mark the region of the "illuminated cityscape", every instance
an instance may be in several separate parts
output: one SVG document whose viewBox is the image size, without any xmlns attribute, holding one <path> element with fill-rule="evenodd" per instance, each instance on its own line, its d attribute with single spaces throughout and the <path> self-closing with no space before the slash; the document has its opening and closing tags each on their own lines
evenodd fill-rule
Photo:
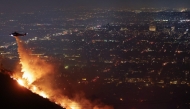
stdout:
<svg viewBox="0 0 190 109">
<path fill-rule="evenodd" d="M 99 98 L 102 102 L 108 105 L 112 105 L 115 109 L 152 109 L 150 108 L 159 109 L 190 109 L 190 75 L 189 77 L 190 70 L 190 31 L 190 12 L 188 8 L 179 8 L 171 9 L 163 8 L 159 9 L 155 8 L 127 9 L 102 9 L 98 8 L 88 9 L 85 8 L 69 9 L 54 8 L 53 10 L 37 11 L 14 13 L 0 13 L 0 31 L 2 38 L 0 41 L 0 52 L 2 59 L 2 66 L 7 69 L 14 71 L 14 67 L 19 61 L 19 56 L 17 50 L 17 43 L 13 37 L 8 37 L 9 34 L 15 30 L 29 32 L 28 36 L 20 37 L 26 43 L 27 49 L 33 51 L 29 55 L 38 57 L 55 66 L 55 75 L 54 80 L 56 87 L 61 87 L 65 94 L 70 98 L 79 91 L 85 93 L 86 98 L 94 101 Z"/>
</svg>

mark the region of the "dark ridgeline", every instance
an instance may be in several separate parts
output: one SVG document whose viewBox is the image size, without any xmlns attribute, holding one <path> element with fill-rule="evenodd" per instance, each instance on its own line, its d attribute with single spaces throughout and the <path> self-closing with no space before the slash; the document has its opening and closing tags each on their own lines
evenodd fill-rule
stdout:
<svg viewBox="0 0 190 109">
<path fill-rule="evenodd" d="M 47 99 L 45 99 L 36 94 L 33 93 L 27 89 L 19 85 L 16 81 L 12 79 L 7 75 L 2 74 L 0 73 L 0 107 L 2 109 L 63 109 L 63 108 L 51 102 Z"/>
</svg>

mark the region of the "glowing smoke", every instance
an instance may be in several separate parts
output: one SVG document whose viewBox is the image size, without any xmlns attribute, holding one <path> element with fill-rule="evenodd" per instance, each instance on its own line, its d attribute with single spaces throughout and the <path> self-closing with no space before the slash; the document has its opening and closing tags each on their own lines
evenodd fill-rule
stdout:
<svg viewBox="0 0 190 109">
<path fill-rule="evenodd" d="M 75 96 L 72 100 L 66 96 L 62 94 L 62 93 L 61 89 L 55 88 L 53 84 L 51 84 L 51 79 L 52 81 L 51 75 L 52 77 L 54 70 L 55 72 L 54 67 L 43 60 L 35 56 L 30 55 L 31 53 L 31 51 L 25 48 L 24 42 L 17 37 L 15 37 L 17 42 L 18 47 L 18 51 L 20 59 L 21 69 L 22 74 L 17 73 L 13 75 L 13 78 L 21 85 L 29 89 L 33 92 L 38 94 L 45 98 L 47 98 L 51 101 L 54 102 L 59 105 L 68 109 L 114 109 L 110 106 L 94 103 L 92 103 L 83 96 L 79 94 Z M 39 81 L 41 80 L 45 79 L 44 78 L 49 81 Z"/>
</svg>

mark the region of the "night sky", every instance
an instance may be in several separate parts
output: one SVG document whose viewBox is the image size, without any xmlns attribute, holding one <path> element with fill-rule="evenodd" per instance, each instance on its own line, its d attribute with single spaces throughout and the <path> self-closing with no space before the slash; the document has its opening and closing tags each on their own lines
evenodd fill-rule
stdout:
<svg viewBox="0 0 190 109">
<path fill-rule="evenodd" d="M 23 0 L 15 0 L 17 1 L 9 0 L 1 0 L 0 5 L 0 9 L 3 10 L 8 11 L 17 9 L 20 10 L 31 10 L 34 8 L 39 8 L 44 9 L 48 7 L 67 7 L 65 8 L 72 7 L 77 7 L 81 6 L 90 7 L 103 7 L 107 8 L 112 7 L 117 8 L 124 7 L 133 8 L 133 9 L 145 7 L 146 8 L 153 7 L 158 8 L 165 7 L 172 8 L 176 7 L 179 8 L 190 7 L 190 0 L 27 0 L 29 1 Z"/>
</svg>

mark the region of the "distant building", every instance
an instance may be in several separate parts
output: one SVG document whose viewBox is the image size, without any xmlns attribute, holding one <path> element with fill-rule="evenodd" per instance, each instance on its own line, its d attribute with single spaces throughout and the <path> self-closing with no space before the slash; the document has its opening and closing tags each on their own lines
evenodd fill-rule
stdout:
<svg viewBox="0 0 190 109">
<path fill-rule="evenodd" d="M 4 53 L 5 49 L 4 47 L 0 47 L 0 53 Z"/>
<path fill-rule="evenodd" d="M 171 28 L 171 32 L 174 32 L 175 30 L 175 26 L 172 26 Z"/>
<path fill-rule="evenodd" d="M 149 31 L 156 31 L 156 26 L 154 25 L 150 25 L 149 27 Z"/>
</svg>

